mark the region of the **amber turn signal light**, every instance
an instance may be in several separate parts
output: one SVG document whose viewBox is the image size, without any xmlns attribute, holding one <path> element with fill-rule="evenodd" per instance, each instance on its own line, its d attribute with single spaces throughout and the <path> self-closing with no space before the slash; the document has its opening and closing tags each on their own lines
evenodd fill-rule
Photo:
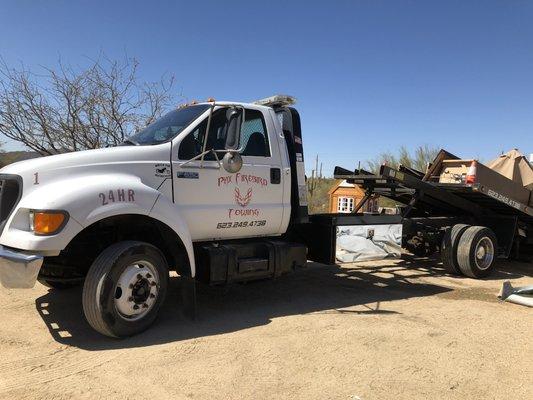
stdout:
<svg viewBox="0 0 533 400">
<path fill-rule="evenodd" d="M 50 235 L 58 232 L 66 224 L 67 220 L 67 214 L 62 211 L 30 211 L 30 222 L 31 228 L 35 234 L 42 235 Z"/>
</svg>

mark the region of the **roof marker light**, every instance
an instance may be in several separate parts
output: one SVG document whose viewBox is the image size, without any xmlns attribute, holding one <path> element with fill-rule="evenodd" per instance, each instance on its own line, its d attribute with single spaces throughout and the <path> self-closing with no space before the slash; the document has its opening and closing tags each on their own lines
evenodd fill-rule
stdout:
<svg viewBox="0 0 533 400">
<path fill-rule="evenodd" d="M 266 106 L 271 107 L 285 107 L 290 106 L 296 103 L 296 98 L 288 95 L 275 95 L 270 97 L 254 101 L 254 104 Z"/>
</svg>

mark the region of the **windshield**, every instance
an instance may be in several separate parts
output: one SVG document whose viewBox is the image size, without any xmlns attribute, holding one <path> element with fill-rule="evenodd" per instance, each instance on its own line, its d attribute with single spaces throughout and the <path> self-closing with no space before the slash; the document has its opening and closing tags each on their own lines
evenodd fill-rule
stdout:
<svg viewBox="0 0 533 400">
<path fill-rule="evenodd" d="M 195 105 L 171 111 L 142 130 L 134 135 L 126 139 L 125 143 L 128 143 L 136 145 L 150 145 L 163 143 L 171 140 L 199 116 L 211 106 L 209 105 Z"/>
</svg>

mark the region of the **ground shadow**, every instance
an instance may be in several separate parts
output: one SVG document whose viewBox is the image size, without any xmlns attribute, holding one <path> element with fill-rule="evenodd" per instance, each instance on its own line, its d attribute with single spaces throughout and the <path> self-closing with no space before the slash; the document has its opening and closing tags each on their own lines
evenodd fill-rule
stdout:
<svg viewBox="0 0 533 400">
<path fill-rule="evenodd" d="M 449 274 L 444 268 L 439 257 L 418 257 L 410 255 L 404 255 L 402 261 L 398 266 L 398 271 L 403 271 L 407 269 L 413 271 L 419 271 L 422 275 L 417 276 L 449 276 L 461 280 L 470 278 L 460 274 Z M 499 259 L 495 268 L 489 276 L 484 278 L 476 278 L 487 281 L 496 280 L 517 279 L 526 276 L 533 276 L 533 261 L 520 261 Z"/>
<path fill-rule="evenodd" d="M 171 278 L 168 297 L 155 324 L 147 331 L 134 337 L 121 340 L 107 338 L 93 331 L 84 319 L 81 306 L 81 288 L 64 291 L 50 291 L 36 300 L 36 308 L 55 340 L 61 343 L 93 351 L 107 349 L 139 347 L 225 333 L 267 324 L 275 317 L 312 313 L 335 312 L 350 318 L 362 314 L 379 314 L 385 316 L 396 312 L 383 308 L 382 302 L 418 297 L 429 296 L 453 290 L 447 287 L 413 280 L 424 277 L 445 275 L 444 271 L 435 260 L 407 258 L 398 264 L 366 267 L 356 266 L 350 268 L 309 263 L 308 267 L 279 279 L 232 285 L 226 288 L 199 286 L 197 291 L 198 307 L 198 317 L 193 321 L 184 317 L 179 311 L 180 288 L 181 282 L 179 278 Z M 360 305 L 356 310 L 346 308 Z"/>
</svg>

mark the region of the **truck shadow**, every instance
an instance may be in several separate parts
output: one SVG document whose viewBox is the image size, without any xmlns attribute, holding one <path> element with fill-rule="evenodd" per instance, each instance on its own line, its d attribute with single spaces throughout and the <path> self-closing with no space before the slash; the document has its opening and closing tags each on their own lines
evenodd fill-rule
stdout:
<svg viewBox="0 0 533 400">
<path fill-rule="evenodd" d="M 426 277 L 445 275 L 444 271 L 432 260 L 407 260 L 395 264 L 391 263 L 383 266 L 357 267 L 325 266 L 309 262 L 308 267 L 297 272 L 277 279 L 233 285 L 223 288 L 199 286 L 197 292 L 198 314 L 195 320 L 186 319 L 180 311 L 179 300 L 181 279 L 171 278 L 167 300 L 160 311 L 158 319 L 149 330 L 134 337 L 120 340 L 107 338 L 93 331 L 84 318 L 81 305 L 81 289 L 77 288 L 64 291 L 50 291 L 36 300 L 36 308 L 54 339 L 59 343 L 93 351 L 111 349 L 140 347 L 226 333 L 268 324 L 273 318 L 294 315 L 321 313 L 337 313 L 348 318 L 363 314 L 376 314 L 385 316 L 397 312 L 383 308 L 382 302 L 418 297 L 430 296 L 453 290 L 447 287 L 413 280 Z M 359 320 L 353 319 L 354 325 Z"/>
</svg>

